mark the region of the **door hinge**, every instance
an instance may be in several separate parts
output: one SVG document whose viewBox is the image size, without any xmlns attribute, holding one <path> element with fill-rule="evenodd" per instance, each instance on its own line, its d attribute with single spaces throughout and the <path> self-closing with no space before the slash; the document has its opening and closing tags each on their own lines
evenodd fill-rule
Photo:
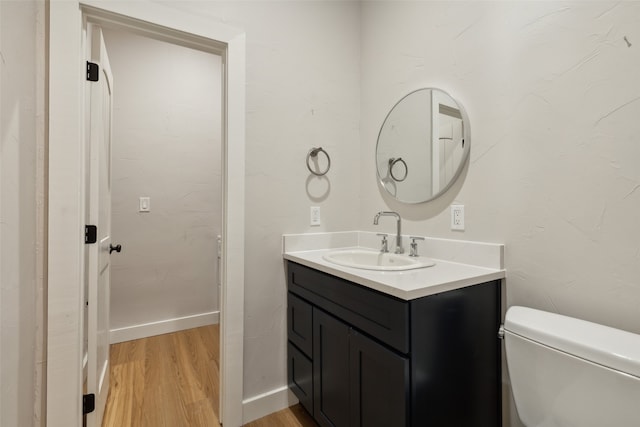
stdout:
<svg viewBox="0 0 640 427">
<path fill-rule="evenodd" d="M 83 408 L 83 415 L 93 412 L 95 409 L 95 394 L 91 393 L 93 394 L 89 394 L 83 395 L 83 400 L 82 404 Z"/>
<path fill-rule="evenodd" d="M 86 74 L 86 80 L 94 82 L 99 80 L 99 68 L 98 64 L 87 61 Z"/>
<path fill-rule="evenodd" d="M 93 225 L 85 225 L 85 244 L 93 244 L 97 242 L 97 226 Z"/>
</svg>

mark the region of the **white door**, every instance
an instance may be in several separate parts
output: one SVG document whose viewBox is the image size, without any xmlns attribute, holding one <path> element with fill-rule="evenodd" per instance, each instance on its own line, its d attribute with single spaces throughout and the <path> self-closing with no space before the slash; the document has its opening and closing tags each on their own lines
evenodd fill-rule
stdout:
<svg viewBox="0 0 640 427">
<path fill-rule="evenodd" d="M 88 313 L 87 350 L 88 357 L 87 372 L 87 394 L 95 394 L 95 410 L 87 415 L 87 427 L 100 427 L 101 425 L 109 389 L 109 305 L 110 301 L 111 205 L 111 137 L 112 91 L 113 81 L 101 29 L 92 24 L 87 30 L 91 32 L 90 41 L 90 61 L 99 66 L 98 81 L 87 81 L 90 98 L 90 106 L 87 143 L 89 158 L 87 191 L 88 197 L 89 223 L 97 227 L 97 243 L 87 245 L 88 256 L 87 269 L 87 309 Z"/>
</svg>

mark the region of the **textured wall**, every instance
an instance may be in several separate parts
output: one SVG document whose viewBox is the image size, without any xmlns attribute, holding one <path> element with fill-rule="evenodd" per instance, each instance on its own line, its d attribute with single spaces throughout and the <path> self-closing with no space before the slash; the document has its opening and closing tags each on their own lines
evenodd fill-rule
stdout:
<svg viewBox="0 0 640 427">
<path fill-rule="evenodd" d="M 42 403 L 40 392 L 45 364 L 43 329 L 43 308 L 44 238 L 44 143 L 44 4 L 36 1 L 4 2 L 0 4 L 0 270 L 0 426 L 15 426 L 42 425 Z"/>
<path fill-rule="evenodd" d="M 362 124 L 361 227 L 372 231 L 371 216 L 385 206 L 399 211 L 405 219 L 405 232 L 432 236 L 506 243 L 507 303 L 544 309 L 640 333 L 640 202 L 640 81 L 637 76 L 640 69 L 640 2 L 363 2 L 362 7 Z M 432 203 L 415 206 L 400 205 L 383 196 L 375 184 L 374 154 L 377 132 L 388 109 L 404 94 L 423 86 L 437 86 L 449 92 L 466 107 L 471 123 L 471 160 L 465 176 L 450 192 Z M 449 231 L 449 203 L 465 204 L 466 232 Z"/>
<path fill-rule="evenodd" d="M 359 156 L 359 5 L 354 2 L 306 1 L 302 2 L 245 1 L 241 2 L 220 2 L 166 3 L 173 6 L 245 29 L 247 37 L 246 162 L 245 315 L 244 396 L 248 398 L 282 387 L 286 384 L 286 289 L 281 249 L 281 234 L 286 233 L 351 230 L 357 227 Z M 306 154 L 312 146 L 323 146 L 332 158 L 331 170 L 323 180 L 310 175 L 305 165 Z M 309 222 L 309 206 L 321 206 L 322 226 L 310 228 Z"/>
<path fill-rule="evenodd" d="M 111 328 L 115 329 L 218 310 L 216 247 L 216 238 L 221 229 L 221 60 L 218 56 L 122 32 L 105 31 L 105 39 L 114 76 L 114 92 L 112 176 L 112 241 L 123 245 L 122 253 L 112 255 Z M 138 200 L 140 196 L 151 196 L 151 211 L 140 214 Z"/>
</svg>

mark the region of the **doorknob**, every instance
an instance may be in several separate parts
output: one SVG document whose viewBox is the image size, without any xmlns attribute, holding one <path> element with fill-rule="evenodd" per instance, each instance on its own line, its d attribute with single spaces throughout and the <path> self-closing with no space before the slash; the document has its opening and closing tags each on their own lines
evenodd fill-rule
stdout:
<svg viewBox="0 0 640 427">
<path fill-rule="evenodd" d="M 112 244 L 110 244 L 109 251 L 110 255 L 113 251 L 120 253 L 122 248 L 121 245 L 122 244 L 119 244 L 115 246 Z"/>
</svg>

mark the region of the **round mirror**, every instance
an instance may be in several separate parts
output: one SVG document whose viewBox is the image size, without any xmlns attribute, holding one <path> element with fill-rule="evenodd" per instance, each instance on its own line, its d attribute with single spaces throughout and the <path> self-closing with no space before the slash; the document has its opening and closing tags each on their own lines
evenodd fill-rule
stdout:
<svg viewBox="0 0 640 427">
<path fill-rule="evenodd" d="M 379 132 L 376 150 L 377 175 L 381 184 L 387 192 L 398 200 L 407 203 L 421 203 L 434 199 L 446 191 L 460 175 L 469 156 L 470 144 L 469 124 L 462 106 L 444 91 L 432 88 L 424 88 L 410 93 L 401 99 L 389 112 Z"/>
</svg>

